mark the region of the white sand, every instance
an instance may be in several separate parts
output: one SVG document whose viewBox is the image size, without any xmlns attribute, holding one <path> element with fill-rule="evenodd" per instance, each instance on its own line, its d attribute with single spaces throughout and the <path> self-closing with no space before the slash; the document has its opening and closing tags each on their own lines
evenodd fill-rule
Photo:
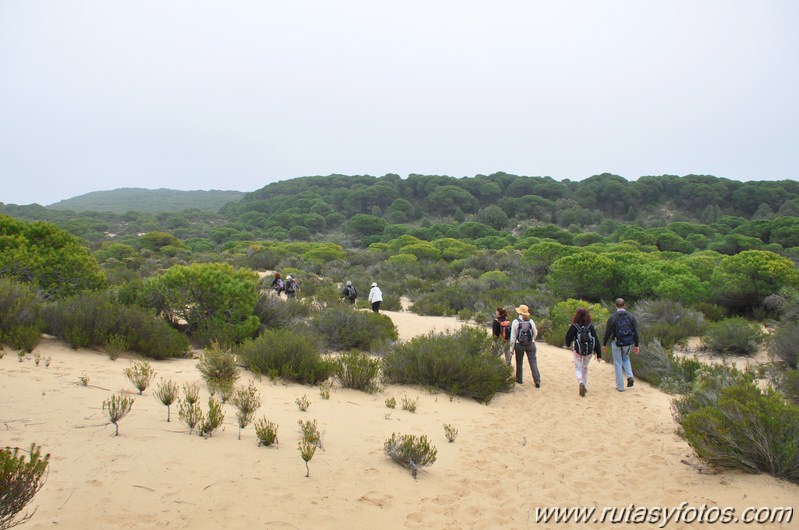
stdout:
<svg viewBox="0 0 799 530">
<path fill-rule="evenodd" d="M 797 506 L 799 487 L 767 476 L 728 472 L 704 475 L 691 449 L 676 434 L 668 396 L 640 382 L 624 394 L 615 392 L 612 365 L 592 362 L 588 397 L 579 399 L 569 351 L 539 344 L 539 364 L 543 379 L 542 389 L 534 389 L 527 365 L 524 384 L 486 405 L 410 387 L 391 386 L 376 395 L 334 388 L 330 400 L 322 400 L 316 387 L 256 380 L 263 402 L 255 418 L 265 417 L 279 424 L 279 448 L 259 447 L 251 425 L 238 441 L 234 406 L 225 404 L 225 428 L 209 439 L 188 435 L 173 405 L 172 422 L 166 423 L 166 408 L 154 398 L 152 387 L 136 398 L 132 412 L 120 422 L 119 437 L 100 407 L 113 392 L 137 393 L 121 371 L 133 360 L 126 356 L 112 362 L 105 354 L 84 350 L 73 351 L 58 341 L 45 338 L 35 350 L 52 360 L 51 366 L 35 365 L 31 354 L 20 364 L 13 350 L 0 359 L 0 445 L 26 447 L 34 441 L 52 455 L 48 480 L 32 504 L 39 509 L 25 529 L 140 528 L 354 529 L 571 528 L 574 524 L 535 525 L 535 508 L 551 506 L 676 506 L 683 502 L 744 509 L 750 506 Z M 384 457 L 383 442 L 393 433 L 427 435 L 438 448 L 438 461 L 413 479 L 408 471 Z M 456 329 L 457 320 L 387 312 L 395 321 L 403 339 L 435 330 Z M 310 479 L 298 451 L 298 419 L 316 419 L 323 433 L 324 451 L 318 451 L 310 464 Z M 182 382 L 202 380 L 193 360 L 152 362 L 160 377 Z M 385 398 L 419 397 L 418 412 L 386 409 Z M 799 515 L 785 525 L 728 525 L 724 528 L 797 528 Z M 442 424 L 450 423 L 460 431 L 456 443 L 447 443 Z M 308 412 L 300 412 L 293 401 L 304 394 L 312 401 Z M 83 371 L 89 375 L 89 387 L 77 383 Z M 243 372 L 240 382 L 246 384 L 253 376 Z M 670 524 L 667 528 L 693 528 L 686 524 Z M 592 525 L 627 529 L 630 525 Z M 208 397 L 203 386 L 204 409 Z"/>
</svg>

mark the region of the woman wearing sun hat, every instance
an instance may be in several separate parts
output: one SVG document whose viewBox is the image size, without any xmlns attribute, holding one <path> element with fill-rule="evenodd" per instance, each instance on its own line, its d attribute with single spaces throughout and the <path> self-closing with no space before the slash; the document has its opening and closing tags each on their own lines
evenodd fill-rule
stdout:
<svg viewBox="0 0 799 530">
<path fill-rule="evenodd" d="M 510 341 L 514 349 L 516 360 L 516 381 L 519 385 L 523 383 L 523 361 L 526 353 L 531 369 L 536 389 L 540 387 L 541 381 L 540 373 L 537 364 L 535 339 L 537 335 L 537 330 L 534 322 L 530 317 L 529 307 L 523 304 L 515 309 L 518 316 L 512 323 Z"/>
</svg>

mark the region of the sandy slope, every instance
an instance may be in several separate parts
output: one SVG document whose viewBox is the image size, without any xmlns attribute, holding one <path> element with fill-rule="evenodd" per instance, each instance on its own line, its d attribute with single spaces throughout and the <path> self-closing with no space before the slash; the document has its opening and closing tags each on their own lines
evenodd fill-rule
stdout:
<svg viewBox="0 0 799 530">
<path fill-rule="evenodd" d="M 280 448 L 258 448 L 252 426 L 238 440 L 233 406 L 226 405 L 225 429 L 209 439 L 188 435 L 173 409 L 173 422 L 166 423 L 166 409 L 153 396 L 152 388 L 138 397 L 117 438 L 100 406 L 114 392 L 136 393 L 122 372 L 132 359 L 111 360 L 103 354 L 85 350 L 74 351 L 51 339 L 44 339 L 36 350 L 53 361 L 49 367 L 35 365 L 31 354 L 22 362 L 9 350 L 0 362 L 0 445 L 25 446 L 36 441 L 52 454 L 48 481 L 33 503 L 39 510 L 25 528 L 264 528 L 269 529 L 366 528 L 572 528 L 574 524 L 535 525 L 535 508 L 551 506 L 676 506 L 683 502 L 735 507 L 740 511 L 750 506 L 794 506 L 799 505 L 799 487 L 770 477 L 733 473 L 701 474 L 691 450 L 676 434 L 668 396 L 641 383 L 625 393 L 615 392 L 611 365 L 592 363 L 588 397 L 579 399 L 568 351 L 539 344 L 542 389 L 534 389 L 528 370 L 524 384 L 485 405 L 409 387 L 390 386 L 376 396 L 335 388 L 329 400 L 321 400 L 317 388 L 256 380 L 264 403 L 258 413 L 279 424 Z M 426 434 L 438 448 L 438 461 L 413 480 L 408 471 L 391 462 L 383 455 L 382 444 L 393 433 Z M 389 312 L 404 339 L 435 329 L 441 331 L 461 325 L 455 320 Z M 323 433 L 324 448 L 310 462 L 310 479 L 298 452 L 298 420 L 316 419 Z M 182 382 L 201 380 L 193 360 L 154 362 L 159 376 Z M 417 413 L 386 409 L 384 399 L 420 398 Z M 447 443 L 442 425 L 448 422 L 460 430 L 456 443 Z M 293 401 L 304 394 L 313 402 L 307 412 L 299 412 Z M 745 528 L 797 528 L 799 515 L 789 524 Z M 83 371 L 90 377 L 87 388 L 77 383 Z M 686 524 L 670 524 L 667 528 L 692 528 Z M 253 379 L 245 372 L 242 383 Z"/>
</svg>

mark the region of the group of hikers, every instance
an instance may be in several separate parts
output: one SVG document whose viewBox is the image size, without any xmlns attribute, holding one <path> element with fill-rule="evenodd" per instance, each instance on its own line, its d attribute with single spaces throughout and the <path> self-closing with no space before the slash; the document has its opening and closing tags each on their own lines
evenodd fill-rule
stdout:
<svg viewBox="0 0 799 530">
<path fill-rule="evenodd" d="M 287 298 L 295 297 L 299 287 L 297 280 L 288 274 L 284 282 L 279 272 L 275 272 L 270 286 L 278 297 L 285 292 Z M 380 307 L 383 300 L 382 292 L 377 283 L 373 282 L 370 287 L 368 298 L 370 304 L 373 312 L 379 313 Z M 351 281 L 348 280 L 340 294 L 340 300 L 347 300 L 353 305 L 355 304 L 358 294 Z"/>
<path fill-rule="evenodd" d="M 382 292 L 377 283 L 373 282 L 370 286 L 370 291 L 368 296 L 368 300 L 371 305 L 372 311 L 376 313 L 379 313 L 380 306 L 383 300 Z M 349 300 L 350 304 L 355 304 L 357 296 L 357 290 L 352 284 L 352 282 L 348 280 L 340 295 L 340 300 Z"/>
<path fill-rule="evenodd" d="M 613 362 L 615 369 L 616 389 L 620 392 L 625 391 L 625 376 L 627 388 L 634 386 L 634 380 L 629 353 L 639 354 L 639 338 L 637 322 L 634 316 L 625 310 L 625 301 L 619 297 L 615 301 L 616 310 L 607 321 L 601 345 L 589 311 L 581 307 L 576 310 L 564 339 L 565 347 L 571 349 L 578 383 L 578 392 L 581 397 L 586 397 L 588 381 L 588 369 L 592 356 L 599 362 L 610 341 Z M 541 376 L 537 364 L 535 339 L 537 335 L 537 329 L 531 317 L 528 306 L 521 305 L 515 309 L 518 318 L 509 321 L 507 310 L 501 307 L 497 308 L 493 323 L 494 355 L 504 355 L 505 362 L 510 366 L 513 354 L 516 360 L 516 383 L 523 384 L 523 362 L 526 354 L 536 389 L 541 387 Z"/>
<path fill-rule="evenodd" d="M 565 348 L 571 348 L 580 397 L 586 397 L 589 365 L 593 356 L 599 362 L 610 341 L 612 358 L 615 369 L 616 390 L 622 392 L 627 388 L 634 386 L 634 380 L 629 353 L 639 354 L 639 338 L 637 322 L 634 316 L 625 310 L 625 301 L 618 297 L 615 301 L 616 310 L 607 321 L 601 345 L 589 311 L 581 307 L 576 310 L 564 339 Z M 495 355 L 503 355 L 508 366 L 512 366 L 512 358 L 515 353 L 516 367 L 516 382 L 523 385 L 523 362 L 526 355 L 531 370 L 535 388 L 541 388 L 541 376 L 537 365 L 535 340 L 538 332 L 527 305 L 523 304 L 514 309 L 518 317 L 510 321 L 507 309 L 497 307 L 492 327 L 494 343 L 493 351 Z M 298 281 L 289 274 L 283 281 L 280 273 L 276 272 L 270 286 L 279 297 L 284 291 L 287 298 L 294 298 L 299 288 Z M 383 297 L 381 290 L 376 282 L 372 282 L 368 297 L 373 312 L 378 313 Z M 359 294 L 351 281 L 347 281 L 338 298 L 354 305 Z"/>
</svg>

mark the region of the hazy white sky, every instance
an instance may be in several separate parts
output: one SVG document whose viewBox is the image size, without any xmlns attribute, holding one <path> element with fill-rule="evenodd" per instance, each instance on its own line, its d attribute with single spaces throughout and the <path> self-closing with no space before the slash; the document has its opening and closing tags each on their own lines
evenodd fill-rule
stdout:
<svg viewBox="0 0 799 530">
<path fill-rule="evenodd" d="M 413 173 L 471 176 L 499 171 L 579 180 L 605 171 L 633 180 L 642 175 L 699 173 L 742 180 L 799 179 L 799 3 L 795 0 L 393 0 L 250 0 L 0 0 L 0 202 L 44 205 L 92 191 L 123 187 L 255 190 L 272 181 L 307 175 Z"/>
</svg>

